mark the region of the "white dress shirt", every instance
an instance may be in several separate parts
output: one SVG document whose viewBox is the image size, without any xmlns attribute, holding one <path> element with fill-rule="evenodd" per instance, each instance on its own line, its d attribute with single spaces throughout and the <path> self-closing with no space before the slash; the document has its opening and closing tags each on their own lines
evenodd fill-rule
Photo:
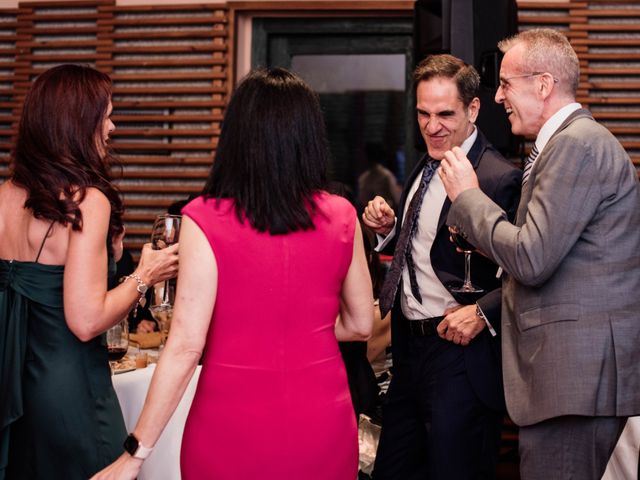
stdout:
<svg viewBox="0 0 640 480">
<path fill-rule="evenodd" d="M 408 319 L 420 319 L 441 316 L 447 308 L 459 305 L 449 292 L 442 284 L 435 273 L 430 258 L 430 251 L 437 232 L 438 221 L 447 195 L 437 171 L 429 184 L 423 200 L 423 206 L 420 210 L 415 236 L 411 244 L 413 258 L 416 271 L 416 279 L 422 299 L 420 304 L 412 295 L 408 268 L 405 262 L 402 274 L 402 290 L 400 295 L 401 305 L 404 316 Z M 422 172 L 419 172 L 411 186 L 404 204 L 403 221 L 412 198 L 419 186 Z M 396 225 L 386 237 L 378 236 L 378 244 L 374 250 L 381 251 L 396 234 Z M 477 131 L 475 127 L 472 134 L 464 141 L 460 147 L 467 156 L 477 137 Z"/>
<path fill-rule="evenodd" d="M 535 142 L 535 145 L 539 153 L 536 159 L 537 159 L 551 137 L 568 117 L 575 111 L 582 108 L 580 103 L 573 102 L 566 105 L 559 110 L 546 121 L 539 132 Z M 535 165 L 535 159 L 533 163 Z"/>
</svg>

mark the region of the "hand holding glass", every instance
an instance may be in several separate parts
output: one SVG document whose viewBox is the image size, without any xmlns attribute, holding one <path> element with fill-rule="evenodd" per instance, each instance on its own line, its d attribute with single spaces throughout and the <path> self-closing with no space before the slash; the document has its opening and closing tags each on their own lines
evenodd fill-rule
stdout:
<svg viewBox="0 0 640 480">
<path fill-rule="evenodd" d="M 152 303 L 149 309 L 154 318 L 158 323 L 159 328 L 161 332 L 166 335 L 170 327 L 175 290 L 175 286 L 171 284 L 169 280 L 165 280 L 162 285 L 155 285 L 153 291 Z M 181 216 L 165 214 L 157 217 L 152 230 L 151 241 L 153 249 L 163 249 L 178 242 L 181 222 Z M 164 344 L 164 334 L 162 343 Z"/>
<path fill-rule="evenodd" d="M 165 214 L 157 217 L 154 223 L 151 236 L 152 247 L 157 250 L 165 248 L 178 242 L 181 222 L 181 216 Z M 172 303 L 169 298 L 169 293 L 168 280 L 165 280 L 163 289 L 164 295 L 161 302 L 158 304 L 154 301 L 150 308 L 152 313 L 162 310 L 168 310 L 172 309 Z"/>
</svg>

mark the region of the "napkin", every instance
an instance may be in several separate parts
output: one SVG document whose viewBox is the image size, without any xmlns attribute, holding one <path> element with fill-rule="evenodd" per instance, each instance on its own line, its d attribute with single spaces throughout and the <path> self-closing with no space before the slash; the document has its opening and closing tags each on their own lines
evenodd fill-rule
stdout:
<svg viewBox="0 0 640 480">
<path fill-rule="evenodd" d="M 130 341 L 139 345 L 139 347 L 143 349 L 148 348 L 155 348 L 161 346 L 162 336 L 163 336 L 162 332 L 150 332 L 148 333 L 133 333 L 129 335 Z"/>
</svg>

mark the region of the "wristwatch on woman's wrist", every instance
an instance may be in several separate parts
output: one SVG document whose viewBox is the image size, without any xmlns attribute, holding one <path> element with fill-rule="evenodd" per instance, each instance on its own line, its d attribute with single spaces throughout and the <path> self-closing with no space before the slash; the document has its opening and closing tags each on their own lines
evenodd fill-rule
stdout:
<svg viewBox="0 0 640 480">
<path fill-rule="evenodd" d="M 127 452 L 133 457 L 139 459 L 146 459 L 152 452 L 153 448 L 144 447 L 135 436 L 133 433 L 130 433 L 125 440 L 123 446 L 126 452 Z"/>
</svg>

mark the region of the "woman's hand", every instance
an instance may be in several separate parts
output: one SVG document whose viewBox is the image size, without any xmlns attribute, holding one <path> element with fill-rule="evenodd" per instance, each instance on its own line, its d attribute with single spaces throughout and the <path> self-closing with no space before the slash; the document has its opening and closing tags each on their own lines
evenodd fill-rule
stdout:
<svg viewBox="0 0 640 480">
<path fill-rule="evenodd" d="M 117 460 L 93 476 L 90 480 L 135 480 L 138 475 L 143 462 L 143 460 L 132 457 L 129 453 L 123 453 Z"/>
<path fill-rule="evenodd" d="M 157 250 L 152 249 L 151 243 L 147 243 L 143 247 L 136 273 L 141 276 L 144 282 L 149 286 L 168 279 L 173 278 L 177 275 L 179 263 L 178 252 L 179 244 L 175 244 L 169 247 L 163 249 Z"/>
</svg>

